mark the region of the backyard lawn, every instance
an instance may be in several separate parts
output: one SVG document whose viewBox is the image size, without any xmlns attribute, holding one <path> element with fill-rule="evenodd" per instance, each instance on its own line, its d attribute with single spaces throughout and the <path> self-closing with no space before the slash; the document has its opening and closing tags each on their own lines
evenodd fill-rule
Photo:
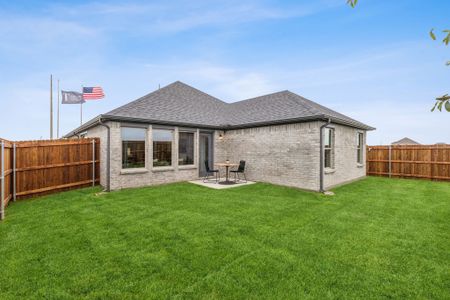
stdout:
<svg viewBox="0 0 450 300">
<path fill-rule="evenodd" d="M 100 188 L 90 188 L 14 203 L 7 208 L 6 219 L 0 225 L 0 298 L 100 299 L 149 298 L 230 298 L 234 299 L 257 298 L 277 299 L 300 298 L 400 298 L 450 299 L 450 183 L 370 177 L 364 180 L 335 189 L 336 196 L 327 196 L 266 184 L 258 184 L 224 190 L 214 190 L 188 183 L 184 183 L 98 194 Z"/>
</svg>

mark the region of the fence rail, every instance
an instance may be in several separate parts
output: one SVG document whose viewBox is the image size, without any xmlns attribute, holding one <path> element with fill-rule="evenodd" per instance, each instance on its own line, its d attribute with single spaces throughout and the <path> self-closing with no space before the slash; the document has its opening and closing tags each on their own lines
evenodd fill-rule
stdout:
<svg viewBox="0 0 450 300">
<path fill-rule="evenodd" d="M 97 184 L 100 180 L 100 174 L 99 169 L 100 159 L 100 143 L 99 139 L 59 140 L 29 141 L 12 142 L 0 139 L 2 147 L 0 163 L 0 167 L 2 171 L 1 180 L 2 202 L 1 217 L 4 218 L 4 207 L 6 207 L 11 199 L 15 200 L 57 192 Z"/>
<path fill-rule="evenodd" d="M 450 145 L 389 145 L 387 146 L 367 146 L 367 174 L 370 175 L 394 177 L 417 178 L 436 180 L 450 181 Z"/>
</svg>

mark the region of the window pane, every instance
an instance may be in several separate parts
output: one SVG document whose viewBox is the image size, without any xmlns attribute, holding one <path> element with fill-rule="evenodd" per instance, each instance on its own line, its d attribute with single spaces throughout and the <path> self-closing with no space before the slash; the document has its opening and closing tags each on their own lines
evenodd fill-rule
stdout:
<svg viewBox="0 0 450 300">
<path fill-rule="evenodd" d="M 362 133 L 358 133 L 358 147 L 361 147 L 363 144 L 363 135 Z"/>
<path fill-rule="evenodd" d="M 156 129 L 154 130 L 153 131 L 153 141 L 161 141 L 172 142 L 173 139 L 172 132 L 171 130 L 164 130 Z"/>
<path fill-rule="evenodd" d="M 334 129 L 330 128 L 325 128 L 324 147 L 324 167 L 327 168 L 333 168 L 334 166 Z"/>
<path fill-rule="evenodd" d="M 332 141 L 332 137 L 333 129 L 327 128 L 325 128 L 325 130 L 324 145 L 328 147 L 331 147 Z"/>
<path fill-rule="evenodd" d="M 179 165 L 190 165 L 194 164 L 194 133 L 183 132 L 179 132 Z"/>
<path fill-rule="evenodd" d="M 357 163 L 363 164 L 363 153 L 364 149 L 363 140 L 363 133 L 358 133 L 358 137 L 357 152 Z"/>
<path fill-rule="evenodd" d="M 172 166 L 172 148 L 173 132 L 170 130 L 153 130 L 153 166 L 157 167 L 160 166 Z"/>
<path fill-rule="evenodd" d="M 145 141 L 146 129 L 142 128 L 136 128 L 126 127 L 122 127 L 121 130 L 122 140 L 125 141 Z"/>
<path fill-rule="evenodd" d="M 146 129 L 142 128 L 121 127 L 122 145 L 122 168 L 141 168 L 145 167 L 145 143 Z"/>
<path fill-rule="evenodd" d="M 145 141 L 122 141 L 122 168 L 145 168 Z"/>
<path fill-rule="evenodd" d="M 325 154 L 324 159 L 325 163 L 324 161 L 325 168 L 332 168 L 331 161 L 331 149 L 325 149 Z"/>
</svg>

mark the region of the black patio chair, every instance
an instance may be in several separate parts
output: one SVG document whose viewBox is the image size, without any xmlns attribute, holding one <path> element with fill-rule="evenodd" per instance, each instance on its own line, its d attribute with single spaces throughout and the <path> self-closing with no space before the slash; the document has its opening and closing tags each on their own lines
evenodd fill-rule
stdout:
<svg viewBox="0 0 450 300">
<path fill-rule="evenodd" d="M 241 181 L 239 174 L 242 174 L 244 177 L 245 183 L 247 183 L 247 181 L 245 173 L 245 168 L 246 162 L 243 160 L 241 160 L 239 164 L 239 166 L 237 170 L 231 170 L 230 173 L 234 173 L 235 181 L 236 182 Z"/>
<path fill-rule="evenodd" d="M 203 182 L 205 183 L 209 181 L 209 175 L 215 175 L 215 180 L 217 184 L 220 180 L 220 175 L 219 170 L 215 169 L 211 169 L 209 168 L 209 164 L 208 160 L 206 160 L 204 161 L 206 174 L 205 175 L 203 178 Z"/>
</svg>

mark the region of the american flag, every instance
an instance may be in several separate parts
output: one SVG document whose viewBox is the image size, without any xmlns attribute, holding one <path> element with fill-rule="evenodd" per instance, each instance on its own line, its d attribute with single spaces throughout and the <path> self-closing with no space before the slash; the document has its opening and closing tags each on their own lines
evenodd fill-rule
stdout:
<svg viewBox="0 0 450 300">
<path fill-rule="evenodd" d="M 104 98 L 104 96 L 105 96 L 102 88 L 100 87 L 83 87 L 83 99 L 86 100 L 95 100 Z"/>
</svg>

